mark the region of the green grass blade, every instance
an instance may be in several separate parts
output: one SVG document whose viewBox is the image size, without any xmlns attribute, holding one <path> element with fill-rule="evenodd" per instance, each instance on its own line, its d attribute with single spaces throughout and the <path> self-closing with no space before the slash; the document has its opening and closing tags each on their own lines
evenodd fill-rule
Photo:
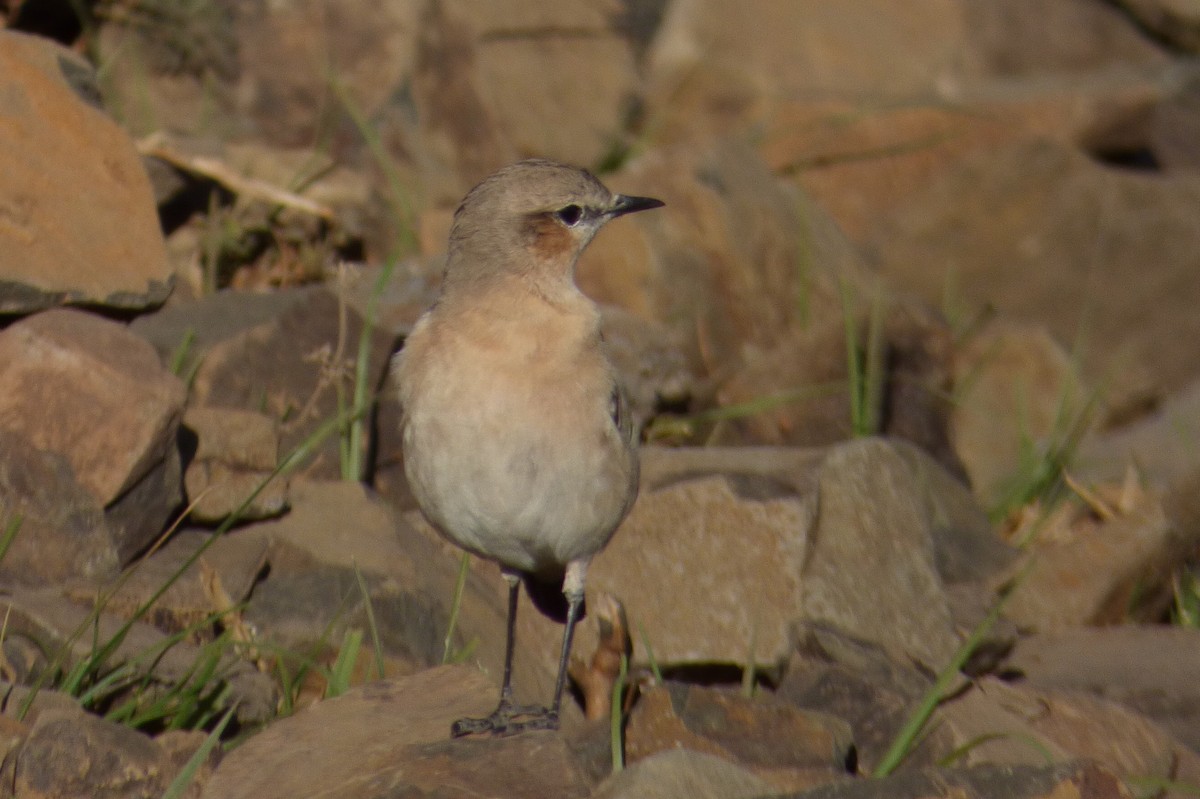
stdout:
<svg viewBox="0 0 1200 799">
<path fill-rule="evenodd" d="M 665 684 L 665 681 L 644 628 L 639 622 L 637 626 L 643 647 L 646 651 L 649 666 L 657 684 L 661 685 Z"/>
<path fill-rule="evenodd" d="M 933 686 L 925 693 L 917 707 L 896 736 L 873 772 L 874 777 L 884 777 L 890 774 L 910 752 L 924 727 L 967 661 L 983 641 L 999 618 L 1003 608 L 1031 570 L 1034 562 L 1032 558 L 1016 578 L 995 602 L 987 615 L 976 627 L 954 654 L 950 661 L 938 675 Z"/>
<path fill-rule="evenodd" d="M 229 708 L 201 745 L 184 766 L 167 788 L 161 799 L 179 799 L 184 796 L 194 779 L 201 766 L 205 763 L 212 750 L 218 743 L 226 727 L 232 719 L 236 710 L 236 705 Z"/>
<path fill-rule="evenodd" d="M 619 673 L 612 690 L 610 717 L 610 744 L 613 774 L 623 770 L 625 764 L 624 743 L 624 704 L 623 700 L 628 676 L 628 655 L 622 653 L 620 661 Z"/>
<path fill-rule="evenodd" d="M 383 679 L 385 675 L 385 664 L 381 640 L 370 594 L 366 581 L 356 562 L 354 568 L 356 578 L 363 601 L 373 648 L 374 661 L 377 679 Z"/>
<path fill-rule="evenodd" d="M 458 619 L 466 582 L 469 572 L 470 554 L 464 552 L 461 557 L 459 571 L 456 581 L 443 649 L 442 664 L 446 664 L 454 661 L 453 644 L 453 638 Z"/>
<path fill-rule="evenodd" d="M 0 536 L 0 560 L 3 560 L 14 541 L 23 523 L 23 516 L 20 514 L 15 514 L 5 526 L 2 536 Z"/>
<path fill-rule="evenodd" d="M 361 630 L 351 629 L 346 631 L 341 648 L 331 670 L 325 693 L 325 698 L 332 698 L 344 694 L 350 687 L 353 673 L 361 646 L 362 634 Z"/>
</svg>

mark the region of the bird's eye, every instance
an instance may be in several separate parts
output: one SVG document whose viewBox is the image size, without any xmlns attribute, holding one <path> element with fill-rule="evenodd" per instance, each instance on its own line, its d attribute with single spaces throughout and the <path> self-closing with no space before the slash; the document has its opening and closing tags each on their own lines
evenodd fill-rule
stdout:
<svg viewBox="0 0 1200 799">
<path fill-rule="evenodd" d="M 580 221 L 583 215 L 583 209 L 579 206 L 574 204 L 570 204 L 557 211 L 555 215 L 565 226 L 572 227 Z"/>
</svg>

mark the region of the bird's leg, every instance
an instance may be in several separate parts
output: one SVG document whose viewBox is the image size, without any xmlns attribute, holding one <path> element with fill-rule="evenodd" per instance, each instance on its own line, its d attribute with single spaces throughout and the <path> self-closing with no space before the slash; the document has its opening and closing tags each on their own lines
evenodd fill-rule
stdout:
<svg viewBox="0 0 1200 799">
<path fill-rule="evenodd" d="M 588 560 L 577 560 L 568 564 L 563 586 L 563 591 L 568 603 L 568 611 L 560 655 L 559 666 L 554 695 L 550 711 L 555 727 L 557 726 L 562 697 L 565 689 L 574 630 L 582 607 L 584 596 L 584 587 Z"/>
<path fill-rule="evenodd" d="M 584 601 L 584 583 L 588 561 L 582 560 L 569 563 L 563 585 L 563 591 L 568 603 L 568 609 L 553 700 L 549 707 L 531 706 L 516 706 L 512 705 L 511 671 L 515 634 L 515 620 L 519 583 L 519 577 L 506 571 L 505 576 L 510 582 L 508 633 L 504 677 L 499 707 L 487 718 L 462 718 L 452 725 L 452 738 L 474 733 L 488 733 L 506 735 L 535 730 L 558 730 L 562 696 L 565 690 L 570 652 L 575 628 Z"/>
<path fill-rule="evenodd" d="M 530 711 L 526 708 L 514 708 L 512 704 L 512 690 L 511 686 L 512 664 L 515 645 L 515 626 L 520 584 L 520 574 L 505 569 L 503 575 L 509 587 L 508 601 L 506 646 L 502 685 L 498 708 L 489 716 L 482 718 L 465 718 L 457 720 L 452 724 L 451 733 L 453 737 L 460 737 L 467 734 L 488 732 L 503 733 L 514 715 Z"/>
</svg>

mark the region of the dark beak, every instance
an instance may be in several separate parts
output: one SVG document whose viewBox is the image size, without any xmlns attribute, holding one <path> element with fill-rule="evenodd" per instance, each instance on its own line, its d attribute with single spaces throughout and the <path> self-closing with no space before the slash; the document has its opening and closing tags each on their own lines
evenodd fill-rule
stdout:
<svg viewBox="0 0 1200 799">
<path fill-rule="evenodd" d="M 608 216 L 615 217 L 630 213 L 661 207 L 666 203 L 654 198 L 622 195 L 614 195 L 614 201 L 608 212 Z"/>
</svg>

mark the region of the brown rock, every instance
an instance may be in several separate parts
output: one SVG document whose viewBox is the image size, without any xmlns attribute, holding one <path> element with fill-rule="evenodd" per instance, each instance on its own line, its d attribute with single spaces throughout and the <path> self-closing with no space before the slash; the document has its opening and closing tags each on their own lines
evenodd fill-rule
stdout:
<svg viewBox="0 0 1200 799">
<path fill-rule="evenodd" d="M 7 520 L 19 512 L 29 520 L 12 559 L 3 565 L 28 579 L 58 580 L 69 575 L 104 577 L 157 537 L 180 498 L 180 463 L 176 437 L 185 391 L 181 382 L 163 369 L 151 348 L 118 324 L 75 310 L 52 310 L 18 322 L 0 333 L 0 430 L 13 445 L 2 449 L 7 463 L 0 468 Z M 61 536 L 78 538 L 60 548 L 48 543 Z"/>
<path fill-rule="evenodd" d="M 1001 3 L 964 5 L 970 37 L 971 57 L 978 60 L 983 71 L 990 74 L 1011 75 L 1064 72 L 1080 72 L 1117 65 L 1164 64 L 1168 56 L 1150 40 L 1117 8 L 1084 0 L 1063 0 L 1050 7 L 1035 0 L 1006 0 Z M 1070 38 L 1055 34 L 1064 30 L 1072 31 Z"/>
<path fill-rule="evenodd" d="M 1095 628 L 1077 628 L 1028 636 L 1019 640 L 1006 666 L 1025 677 L 1034 688 L 1085 690 L 1132 708 L 1155 721 L 1187 746 L 1200 751 L 1200 695 L 1194 679 L 1194 664 L 1200 661 L 1200 631 L 1174 626 L 1122 626 Z"/>
<path fill-rule="evenodd" d="M 969 318 L 976 309 L 988 303 L 1000 312 L 1043 323 L 1058 341 L 1083 341 L 1077 353 L 1085 381 L 1106 386 L 1109 405 L 1121 408 L 1131 397 L 1170 391 L 1188 384 L 1200 370 L 1191 341 L 1200 331 L 1195 274 L 1196 228 L 1192 223 L 1200 207 L 1200 182 L 1190 175 L 1154 176 L 1103 167 L 1079 153 L 1045 141 L 1005 148 L 962 164 L 914 198 L 875 239 L 884 273 L 935 303 L 946 294 L 949 280 Z"/>
<path fill-rule="evenodd" d="M 960 4 L 935 0 L 902 9 L 876 0 L 858 0 L 833 6 L 779 2 L 761 3 L 750 14 L 736 7 L 713 3 L 672 3 L 649 53 L 649 106 L 658 134 L 670 138 L 686 133 L 744 129 L 764 117 L 778 98 L 796 97 L 817 98 L 834 96 L 905 97 L 925 91 L 959 74 L 965 49 L 966 15 Z"/>
<path fill-rule="evenodd" d="M 440 791 L 458 795 L 587 797 L 589 790 L 562 737 L 552 733 L 536 733 L 508 738 L 449 740 L 450 723 L 458 717 L 488 713 L 495 705 L 495 689 L 481 672 L 463 667 L 439 667 L 406 678 L 370 683 L 277 722 L 226 756 L 201 794 L 216 799 L 273 795 L 335 795 L 347 798 Z"/>
<path fill-rule="evenodd" d="M 1166 516 L 1159 499 L 1152 499 L 1130 514 L 1097 524 L 1081 523 L 1058 535 L 1041 534 L 1033 543 L 1034 559 L 1028 575 L 1016 588 L 1005 610 L 1008 617 L 1026 630 L 1048 631 L 1088 624 L 1117 623 L 1127 618 L 1136 591 L 1150 596 L 1161 586 L 1163 578 L 1180 559 L 1186 550 Z"/>
<path fill-rule="evenodd" d="M 165 371 L 149 346 L 117 324 L 78 310 L 54 310 L 34 316 L 6 328 L 0 337 L 0 427 L 24 435 L 37 448 L 60 453 L 68 459 L 79 482 L 90 491 L 101 506 L 108 505 L 140 479 L 175 446 L 174 434 L 182 411 L 185 389 L 179 380 Z"/>
<path fill-rule="evenodd" d="M 41 714 L 16 756 L 12 779 L 15 795 L 40 799 L 147 799 L 160 796 L 174 775 L 170 761 L 155 741 L 132 729 L 85 713 L 48 711 Z"/>
<path fill-rule="evenodd" d="M 746 664 L 780 662 L 792 649 L 791 625 L 800 620 L 829 623 L 940 669 L 958 645 L 938 564 L 946 565 L 948 579 L 967 584 L 998 573 L 1011 562 L 1011 553 L 988 538 L 992 534 L 971 504 L 967 492 L 912 446 L 866 438 L 821 451 L 771 449 L 644 450 L 643 491 L 631 515 L 589 570 L 589 589 L 613 594 L 624 603 L 633 629 L 642 626 L 659 663 L 711 662 Z M 578 634 L 582 652 L 594 647 L 594 631 L 584 624 Z M 987 563 L 967 570 L 960 562 L 974 556 Z M 881 594 L 890 598 L 884 607 L 876 600 Z M 860 590 L 870 584 L 880 593 Z"/>
<path fill-rule="evenodd" d="M 95 107 L 98 94 L 92 69 L 81 57 L 42 38 L 0 30 L 0 150 L 7 153 L 0 188 L 0 313 L 25 313 L 66 303 L 83 303 L 135 310 L 162 303 L 170 292 L 165 249 L 148 180 L 132 142 L 116 123 Z"/>
<path fill-rule="evenodd" d="M 322 426 L 349 409 L 363 320 L 360 316 L 326 289 L 300 290 L 266 310 L 267 319 L 250 328 L 239 322 L 201 343 L 197 335 L 197 346 L 204 354 L 192 384 L 192 404 L 236 408 L 259 412 L 280 420 L 281 450 L 286 456 Z M 385 374 L 392 345 L 391 335 L 376 327 L 370 339 L 367 372 L 367 390 L 373 393 Z M 316 452 L 315 461 L 305 467 L 310 476 L 342 476 L 338 435 L 328 435 Z M 385 398 L 378 422 L 380 428 L 398 429 L 397 408 Z"/>
<path fill-rule="evenodd" d="M 1121 0 L 1120 5 L 1136 18 L 1138 22 L 1177 48 L 1193 54 L 1200 53 L 1200 7 L 1192 0 Z"/>
<path fill-rule="evenodd" d="M 757 799 L 779 793 L 772 784 L 722 758 L 686 749 L 660 752 L 631 765 L 619 773 L 612 775 L 591 794 L 591 799 Z"/>
<path fill-rule="evenodd" d="M 236 510 L 241 520 L 260 519 L 280 514 L 287 508 L 287 476 L 279 475 L 266 483 L 278 463 L 279 427 L 275 420 L 261 413 L 229 408 L 191 407 L 184 414 L 182 426 L 196 436 L 196 449 L 184 475 L 186 491 L 191 502 L 190 515 L 197 522 L 218 522 Z"/>
<path fill-rule="evenodd" d="M 165 545 L 139 562 L 117 588 L 77 585 L 68 588 L 68 594 L 79 602 L 95 602 L 98 596 L 104 596 L 105 610 L 125 618 L 133 618 L 137 610 L 149 602 L 145 620 L 164 632 L 179 632 L 192 628 L 188 639 L 194 642 L 206 642 L 212 639 L 213 627 L 201 624 L 215 614 L 228 612 L 247 598 L 259 574 L 267 563 L 267 544 L 264 540 L 225 533 L 214 542 L 211 533 L 199 530 L 183 530 L 174 534 Z M 232 626 L 232 618 L 224 617 L 220 622 L 226 627 Z M 203 553 L 195 556 L 202 547 Z"/>
<path fill-rule="evenodd" d="M 985 508 L 1007 510 L 1022 498 L 1013 494 L 1016 479 L 1028 470 L 1029 448 L 1039 442 L 1064 441 L 1085 407 L 1087 397 L 1069 353 L 1042 326 L 1007 322 L 992 322 L 956 352 L 955 383 L 960 386 L 951 421 L 955 449 L 965 467 L 975 492 Z"/>
<path fill-rule="evenodd" d="M 786 485 L 763 478 L 728 475 L 691 479 L 643 494 L 607 549 L 597 556 L 589 572 L 588 590 L 608 592 L 623 601 L 633 629 L 643 628 L 659 662 L 772 663 L 789 650 L 788 627 L 800 612 L 801 570 L 813 523 L 815 499 L 795 496 Z M 594 635 L 589 625 L 582 625 L 577 635 L 581 652 L 592 650 Z"/>
<path fill-rule="evenodd" d="M 819 784 L 846 773 L 852 742 L 850 726 L 840 719 L 804 709 L 762 693 L 752 699 L 731 691 L 677 683 L 643 689 L 625 729 L 626 755 L 631 764 L 666 750 L 684 749 L 711 754 L 745 767 L 781 789 L 795 790 Z"/>
<path fill-rule="evenodd" d="M 1129 799 L 1132 795 L 1118 777 L 1101 765 L 1085 762 L 1035 766 L 1030 765 L 1008 766 L 987 765 L 961 769 L 943 769 L 901 772 L 881 779 L 857 780 L 816 789 L 803 795 L 803 799 L 935 799 L 1049 799 L 1066 796 L 1082 799 Z"/>
</svg>

